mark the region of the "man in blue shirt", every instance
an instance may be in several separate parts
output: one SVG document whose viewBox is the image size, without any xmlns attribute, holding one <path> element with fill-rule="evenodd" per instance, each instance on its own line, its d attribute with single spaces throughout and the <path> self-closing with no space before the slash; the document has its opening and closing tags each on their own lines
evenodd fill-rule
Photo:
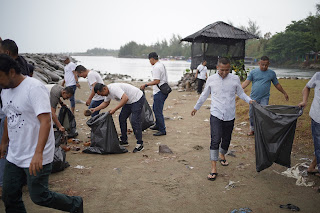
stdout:
<svg viewBox="0 0 320 213">
<path fill-rule="evenodd" d="M 282 93 L 284 94 L 286 101 L 287 99 L 288 102 L 289 98 L 287 94 L 282 87 L 278 81 L 276 74 L 273 70 L 268 69 L 269 63 L 270 65 L 269 58 L 266 56 L 262 56 L 260 61 L 259 64 L 259 68 L 257 68 L 251 71 L 247 79 L 247 80 L 242 83 L 242 88 L 245 89 L 252 81 L 252 87 L 250 97 L 258 103 L 264 106 L 269 104 L 270 91 L 271 83 L 272 82 L 275 87 Z M 252 110 L 252 106 L 250 105 L 249 113 L 250 121 L 250 132 L 248 133 L 248 137 L 254 135 L 253 114 Z"/>
</svg>

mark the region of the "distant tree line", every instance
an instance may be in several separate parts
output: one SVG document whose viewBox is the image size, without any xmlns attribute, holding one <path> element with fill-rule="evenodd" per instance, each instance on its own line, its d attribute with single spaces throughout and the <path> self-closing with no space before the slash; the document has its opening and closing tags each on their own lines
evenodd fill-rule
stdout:
<svg viewBox="0 0 320 213">
<path fill-rule="evenodd" d="M 179 43 L 182 38 L 180 35 L 175 35 L 174 33 L 169 41 L 165 39 L 149 46 L 144 44 L 137 44 L 136 42 L 132 41 L 120 47 L 119 53 L 118 55 L 119 57 L 140 58 L 147 58 L 148 54 L 151 52 L 157 52 L 160 57 L 165 58 L 163 57 L 178 56 L 182 56 L 188 59 L 191 55 L 191 44 L 189 43 Z"/>
<path fill-rule="evenodd" d="M 85 52 L 79 53 L 74 53 L 71 55 L 77 55 L 94 56 L 112 56 L 117 57 L 119 52 L 119 50 L 106 49 L 102 48 L 92 48 L 94 49 L 89 49 Z"/>
</svg>

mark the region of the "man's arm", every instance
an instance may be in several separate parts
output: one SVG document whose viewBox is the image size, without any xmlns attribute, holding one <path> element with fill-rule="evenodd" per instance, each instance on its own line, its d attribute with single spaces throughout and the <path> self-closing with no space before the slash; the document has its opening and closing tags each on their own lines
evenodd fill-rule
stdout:
<svg viewBox="0 0 320 213">
<path fill-rule="evenodd" d="M 76 71 L 72 71 L 74 75 L 74 77 L 76 81 L 76 86 L 80 89 L 81 88 L 79 82 L 78 81 L 78 77 L 76 73 Z"/>
<path fill-rule="evenodd" d="M 63 79 L 62 85 L 64 88 L 65 83 L 65 79 Z"/>
<path fill-rule="evenodd" d="M 90 111 L 93 112 L 98 111 L 105 108 L 109 105 L 111 101 L 106 101 L 108 102 L 103 102 L 98 106 L 94 108 L 91 108 Z"/>
<path fill-rule="evenodd" d="M 51 120 L 50 113 L 44 113 L 37 116 L 37 117 L 40 123 L 39 136 L 38 141 L 33 158 L 32 159 L 29 167 L 29 171 L 30 175 L 32 175 L 36 176 L 39 171 L 43 168 L 42 164 L 43 160 L 43 151 L 48 139 L 49 134 L 51 126 Z"/>
<path fill-rule="evenodd" d="M 94 88 L 97 82 L 94 82 L 92 85 L 92 89 L 89 97 L 87 101 L 86 100 L 86 105 L 89 106 L 92 100 L 92 99 L 94 96 L 95 95 Z"/>
<path fill-rule="evenodd" d="M 275 86 L 280 92 L 284 94 L 286 101 L 290 100 L 289 99 L 288 95 L 287 94 L 284 90 L 280 84 L 280 83 L 276 84 Z"/>
<path fill-rule="evenodd" d="M 146 86 L 150 86 L 159 84 L 160 83 L 160 79 L 154 79 L 154 80 L 145 84 L 140 86 L 140 89 L 143 90 L 144 90 Z"/>
<path fill-rule="evenodd" d="M 128 100 L 128 96 L 124 93 L 122 96 L 120 101 L 118 105 L 113 109 L 109 111 L 110 114 L 114 114 L 118 109 L 122 107 L 126 104 Z"/>
<path fill-rule="evenodd" d="M 246 80 L 241 84 L 243 85 L 241 85 L 244 90 L 251 82 L 250 80 Z"/>
<path fill-rule="evenodd" d="M 6 151 L 8 146 L 9 140 L 8 135 L 7 122 L 7 118 L 6 116 L 4 123 L 3 135 L 2 136 L 0 148 L 0 159 L 5 158 Z"/>
<path fill-rule="evenodd" d="M 303 101 L 297 105 L 300 107 L 305 107 L 307 104 L 308 99 L 310 92 L 310 88 L 309 88 L 306 86 L 305 86 L 302 92 L 303 97 Z"/>
<path fill-rule="evenodd" d="M 58 129 L 62 132 L 66 131 L 65 130 L 65 129 L 61 124 L 58 119 L 57 115 L 56 114 L 56 109 L 52 107 L 51 106 L 52 118 L 53 122 L 55 123 Z"/>
</svg>

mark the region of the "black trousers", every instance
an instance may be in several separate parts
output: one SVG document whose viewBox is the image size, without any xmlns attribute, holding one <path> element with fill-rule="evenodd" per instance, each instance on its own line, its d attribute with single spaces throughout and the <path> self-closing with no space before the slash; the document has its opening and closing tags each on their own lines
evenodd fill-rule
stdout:
<svg viewBox="0 0 320 213">
<path fill-rule="evenodd" d="M 198 85 L 197 92 L 199 94 L 203 93 L 202 92 L 203 86 L 204 85 L 206 81 L 202 79 L 197 78 Z"/>
</svg>

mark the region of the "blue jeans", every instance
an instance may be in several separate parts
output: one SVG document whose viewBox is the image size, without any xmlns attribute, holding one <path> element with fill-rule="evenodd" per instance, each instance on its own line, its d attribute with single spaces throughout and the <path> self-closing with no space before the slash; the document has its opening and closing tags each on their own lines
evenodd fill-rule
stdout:
<svg viewBox="0 0 320 213">
<path fill-rule="evenodd" d="M 311 122 L 312 134 L 314 145 L 315 154 L 317 162 L 319 172 L 320 170 L 320 123 L 318 123 L 312 119 Z"/>
<path fill-rule="evenodd" d="M 131 113 L 132 114 L 131 121 L 133 131 L 137 140 L 137 144 L 143 144 L 142 137 L 141 114 L 142 110 L 145 100 L 145 96 L 143 95 L 137 102 L 130 104 L 126 104 L 123 106 L 119 116 L 119 120 L 121 132 L 121 141 L 127 141 L 127 120 Z"/>
<path fill-rule="evenodd" d="M 6 212 L 26 212 L 24 204 L 22 200 L 22 193 L 23 181 L 27 176 L 27 182 L 29 194 L 31 199 L 34 203 L 38 205 L 56 209 L 69 212 L 77 212 L 82 204 L 82 198 L 77 196 L 69 196 L 62 194 L 50 191 L 48 187 L 48 180 L 51 173 L 52 165 L 51 163 L 43 166 L 43 169 L 34 176 L 29 174 L 29 168 L 21 168 L 7 161 L 6 160 L 5 167 L 5 172 L 3 178 L 3 188 L 2 199 L 5 204 Z"/>
<path fill-rule="evenodd" d="M 250 127 L 251 131 L 254 131 L 254 124 L 253 111 L 252 106 L 250 103 L 249 109 L 249 113 Z M 269 101 L 269 97 L 265 98 L 260 99 L 262 100 L 256 100 L 256 102 L 262 106 L 264 106 L 268 105 Z"/>
<path fill-rule="evenodd" d="M 74 92 L 74 94 L 70 99 L 71 108 L 75 108 L 75 92 L 77 87 L 75 86 L 77 85 L 71 85 L 73 86 L 69 86 L 73 88 Z"/>
<path fill-rule="evenodd" d="M 233 129 L 234 125 L 234 119 L 230 121 L 225 121 L 221 120 L 216 117 L 211 115 L 210 118 L 211 141 L 210 148 L 210 160 L 212 161 L 216 161 L 218 160 L 219 152 L 224 155 L 227 153 L 230 143 Z"/>
<path fill-rule="evenodd" d="M 5 159 L 0 159 L 0 187 L 2 187 L 3 183 L 3 176 L 5 163 Z M 0 119 L 1 119 L 0 128 L 0 144 L 1 146 L 1 141 L 3 133 L 4 127 L 4 125 L 5 117 L 1 118 Z"/>
<path fill-rule="evenodd" d="M 166 133 L 166 129 L 164 120 L 163 111 L 164 103 L 168 96 L 159 91 L 159 92 L 154 95 L 153 110 L 155 115 L 156 121 L 156 125 L 161 133 Z"/>
<path fill-rule="evenodd" d="M 88 109 L 93 108 L 94 108 L 100 105 L 104 100 L 100 100 L 96 101 L 92 100 L 88 108 Z M 98 111 L 97 111 L 91 114 L 91 117 L 95 117 L 94 116 L 99 114 L 100 110 Z"/>
</svg>

